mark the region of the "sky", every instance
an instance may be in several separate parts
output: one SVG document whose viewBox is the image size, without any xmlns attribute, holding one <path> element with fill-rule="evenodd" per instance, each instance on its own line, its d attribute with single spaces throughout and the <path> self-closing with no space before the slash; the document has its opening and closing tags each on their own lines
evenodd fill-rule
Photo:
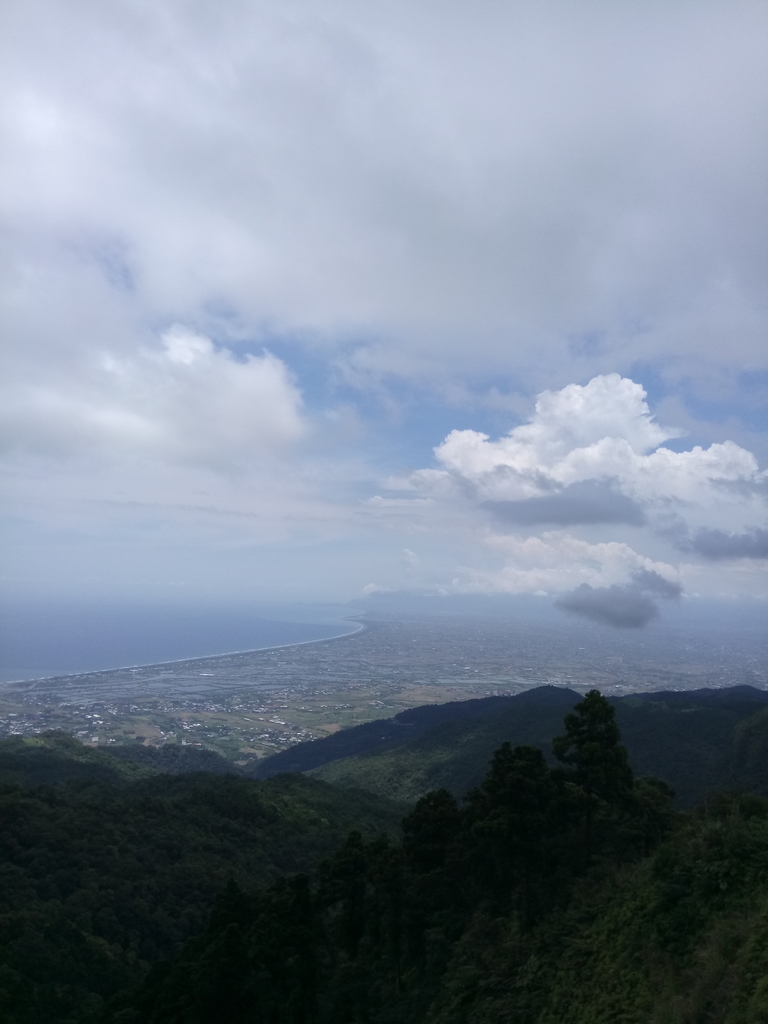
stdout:
<svg viewBox="0 0 768 1024">
<path fill-rule="evenodd" d="M 251 0 L 4 0 L 0 49 L 1 376 L 3 593 L 8 600 L 363 602 L 374 595 L 526 595 L 609 627 L 640 627 L 682 603 L 708 598 L 757 603 L 768 595 L 768 5 L 737 0 L 610 2 Z"/>
</svg>

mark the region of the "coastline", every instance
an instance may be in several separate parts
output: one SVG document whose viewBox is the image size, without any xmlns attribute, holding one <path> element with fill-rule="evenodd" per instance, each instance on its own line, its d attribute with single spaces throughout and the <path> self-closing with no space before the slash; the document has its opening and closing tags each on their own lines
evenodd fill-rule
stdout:
<svg viewBox="0 0 768 1024">
<path fill-rule="evenodd" d="M 89 670 L 84 672 L 61 673 L 24 679 L 8 680 L 0 682 L 0 692 L 4 688 L 12 688 L 19 689 L 41 683 L 50 683 L 61 680 L 83 680 L 108 673 L 129 672 L 169 666 L 191 665 L 197 662 L 205 662 L 217 659 L 290 648 L 345 639 L 366 631 L 370 628 L 370 624 L 354 616 L 342 621 L 356 622 L 358 627 L 347 632 L 297 642 L 263 646 L 203 655 L 197 655 L 187 658 L 180 658 Z"/>
</svg>

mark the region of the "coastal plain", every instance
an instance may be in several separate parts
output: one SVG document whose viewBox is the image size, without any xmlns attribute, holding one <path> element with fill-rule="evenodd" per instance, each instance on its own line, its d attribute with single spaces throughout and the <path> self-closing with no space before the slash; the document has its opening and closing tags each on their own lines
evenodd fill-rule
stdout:
<svg viewBox="0 0 768 1024">
<path fill-rule="evenodd" d="M 580 693 L 592 688 L 614 695 L 660 690 L 747 685 L 768 687 L 768 639 L 754 628 L 739 632 L 658 624 L 652 631 L 606 632 L 589 624 L 513 622 L 502 618 L 445 618 L 362 618 L 362 630 L 334 639 L 220 656 L 6 684 L 0 687 L 0 735 L 30 735 L 57 728 L 97 747 L 123 743 L 152 745 L 183 744 L 213 750 L 242 766 L 295 744 L 422 705 L 517 692 L 544 684 L 566 686 Z"/>
</svg>

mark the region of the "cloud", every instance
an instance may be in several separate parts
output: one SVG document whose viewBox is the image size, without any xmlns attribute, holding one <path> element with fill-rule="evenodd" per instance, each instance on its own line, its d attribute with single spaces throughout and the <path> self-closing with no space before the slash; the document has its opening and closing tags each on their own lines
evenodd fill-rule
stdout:
<svg viewBox="0 0 768 1024">
<path fill-rule="evenodd" d="M 0 183 L 1 213 L 11 233 L 7 268 L 24 275 L 43 266 L 40 247 L 54 251 L 56 276 L 82 260 L 126 299 L 124 322 L 173 318 L 191 322 L 225 309 L 247 338 L 267 325 L 291 337 L 303 331 L 353 364 L 374 360 L 376 375 L 418 373 L 423 379 L 510 369 L 510 359 L 534 386 L 557 377 L 673 355 L 692 374 L 710 365 L 764 365 L 766 289 L 761 243 L 766 234 L 768 143 L 758 131 L 766 90 L 764 8 L 751 2 L 610 7 L 603 3 L 530 5 L 350 4 L 341 0 L 312 0 L 297 6 L 269 0 L 211 9 L 194 3 L 94 5 L 86 0 L 7 0 L 2 46 L 2 133 L 7 146 Z M 64 302 L 58 311 L 62 333 L 70 331 Z"/>
<path fill-rule="evenodd" d="M 622 584 L 641 570 L 648 570 L 665 578 L 675 577 L 675 566 L 663 560 L 651 560 L 623 541 L 607 541 L 591 542 L 560 529 L 527 536 L 505 533 L 482 533 L 478 537 L 486 551 L 474 551 L 474 564 L 470 566 L 464 561 L 464 568 L 454 581 L 454 589 L 459 592 L 508 594 L 537 593 L 558 594 L 575 588 L 583 583 L 599 588 Z"/>
<path fill-rule="evenodd" d="M 206 550 L 224 578 L 238 559 L 216 561 L 233 539 L 232 515 L 243 516 L 237 543 L 263 545 L 246 576 L 255 579 L 274 536 L 293 537 L 298 555 L 273 569 L 272 584 L 328 587 L 347 556 L 351 594 L 369 580 L 399 586 L 405 548 L 419 552 L 418 584 L 548 591 L 618 586 L 639 567 L 673 575 L 680 548 L 660 531 L 678 516 L 688 538 L 710 530 L 739 536 L 764 527 L 767 492 L 748 439 L 764 387 L 768 293 L 764 240 L 768 226 L 768 135 L 757 131 L 768 91 L 764 44 L 768 8 L 748 0 L 691 4 L 456 4 L 322 0 L 220 4 L 5 0 L 0 37 L 0 279 L 3 327 L 0 403 L 6 498 L 14 522 L 46 522 L 66 579 L 76 570 L 71 537 L 89 537 L 94 572 L 176 576 Z M 653 416 L 632 368 L 646 366 L 654 393 L 683 406 L 688 418 Z M 763 568 L 708 559 L 711 587 Z M 133 530 L 105 509 L 112 498 L 148 511 Z M 498 439 L 499 414 L 524 415 L 538 392 L 535 414 Z M 204 529 L 179 530 L 180 508 L 206 508 Z M 407 477 L 408 500 L 380 483 L 394 472 Z M 31 527 L 22 546 L 32 566 L 43 548 Z M 691 425 L 696 437 L 682 444 L 667 421 Z M 108 539 L 131 536 L 113 559 L 102 558 Z M 336 544 L 313 564 L 302 545 Z M 409 475 L 440 438 L 434 465 Z M 355 430 L 331 419 L 342 403 Z M 188 537 L 176 563 L 167 541 Z M 717 407 L 710 425 L 693 414 Z"/>
<path fill-rule="evenodd" d="M 555 606 L 564 611 L 599 623 L 617 628 L 641 628 L 659 615 L 659 608 L 654 598 L 676 599 L 682 594 L 682 587 L 653 571 L 641 570 L 633 574 L 630 582 L 624 585 L 595 588 L 585 583 L 554 601 Z"/>
<path fill-rule="evenodd" d="M 611 482 L 596 480 L 572 484 L 553 494 L 516 501 L 488 501 L 483 504 L 501 522 L 521 526 L 551 525 L 566 526 L 596 524 L 623 523 L 638 526 L 645 522 L 645 517 L 640 506 L 629 497 L 619 492 Z"/>
<path fill-rule="evenodd" d="M 133 455 L 224 467 L 295 440 L 304 433 L 300 394 L 284 363 L 270 353 L 238 359 L 228 349 L 216 348 L 209 339 L 178 324 L 163 334 L 160 346 L 141 348 L 133 357 L 104 351 L 62 372 L 62 368 L 39 367 L 36 379 L 7 388 L 0 425 L 5 449 L 63 454 L 97 453 L 111 459 Z"/>
<path fill-rule="evenodd" d="M 435 450 L 436 458 L 448 472 L 472 482 L 483 492 L 506 491 L 520 499 L 539 495 L 544 489 L 607 475 L 625 463 L 655 448 L 679 432 L 657 425 L 645 401 L 646 393 L 640 384 L 614 373 L 595 377 L 585 385 L 571 384 L 558 391 L 544 391 L 537 397 L 534 414 L 528 422 L 511 430 L 506 437 L 491 442 L 487 435 L 471 430 L 453 430 Z"/>
<path fill-rule="evenodd" d="M 660 426 L 650 412 L 642 385 L 616 374 L 598 375 L 585 385 L 571 384 L 558 391 L 545 391 L 538 396 L 532 418 L 496 441 L 475 430 L 453 430 L 434 451 L 441 469 L 425 469 L 410 476 L 411 487 L 434 494 L 463 493 L 488 504 L 499 517 L 520 525 L 543 523 L 566 525 L 618 522 L 639 525 L 644 517 L 669 516 L 671 505 L 692 510 L 721 506 L 738 515 L 756 515 L 764 507 L 758 484 L 764 477 L 753 454 L 730 441 L 677 452 L 661 444 L 681 432 Z M 744 499 L 743 490 L 733 484 L 752 486 L 752 502 Z"/>
<path fill-rule="evenodd" d="M 678 599 L 682 593 L 682 586 L 676 582 L 668 579 L 653 570 L 642 569 L 633 573 L 631 585 L 640 591 L 654 594 L 660 597 L 668 599 Z"/>
<path fill-rule="evenodd" d="M 721 530 L 699 530 L 690 541 L 690 548 L 710 560 L 751 559 L 768 559 L 768 529 L 756 528 L 742 533 L 727 533 Z"/>
<path fill-rule="evenodd" d="M 658 613 L 657 598 L 673 598 L 677 594 L 663 588 L 663 580 L 683 572 L 697 581 L 696 590 L 711 589 L 714 581 L 696 570 L 696 564 L 674 567 L 680 549 L 708 558 L 761 557 L 766 532 L 756 525 L 766 518 L 765 474 L 752 453 L 730 441 L 676 451 L 662 443 L 681 432 L 660 425 L 651 412 L 642 385 L 615 373 L 539 394 L 531 417 L 496 441 L 476 430 L 453 430 L 435 450 L 437 466 L 419 470 L 397 484 L 434 503 L 435 521 L 448 528 L 452 518 L 486 529 L 485 545 L 502 554 L 506 564 L 466 572 L 459 585 L 496 592 L 570 592 L 562 608 L 599 617 L 641 622 Z M 505 534 L 489 533 L 481 511 L 490 512 Z M 747 581 L 744 574 L 735 589 L 765 588 L 762 580 Z M 626 527 L 632 528 L 631 545 L 621 538 Z M 729 524 L 732 536 L 725 534 L 720 524 Z M 631 584 L 621 582 L 632 572 Z"/>
</svg>

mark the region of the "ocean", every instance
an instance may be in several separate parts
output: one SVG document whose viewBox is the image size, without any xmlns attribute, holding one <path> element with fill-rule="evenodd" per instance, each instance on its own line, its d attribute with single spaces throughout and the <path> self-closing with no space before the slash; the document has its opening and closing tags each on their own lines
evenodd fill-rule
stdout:
<svg viewBox="0 0 768 1024">
<path fill-rule="evenodd" d="M 284 606 L 231 607 L 195 605 L 186 607 L 16 601 L 3 601 L 0 605 L 0 681 L 25 680 L 220 655 L 327 639 L 356 631 L 358 624 L 348 619 L 355 609 L 340 607 Z"/>
</svg>

